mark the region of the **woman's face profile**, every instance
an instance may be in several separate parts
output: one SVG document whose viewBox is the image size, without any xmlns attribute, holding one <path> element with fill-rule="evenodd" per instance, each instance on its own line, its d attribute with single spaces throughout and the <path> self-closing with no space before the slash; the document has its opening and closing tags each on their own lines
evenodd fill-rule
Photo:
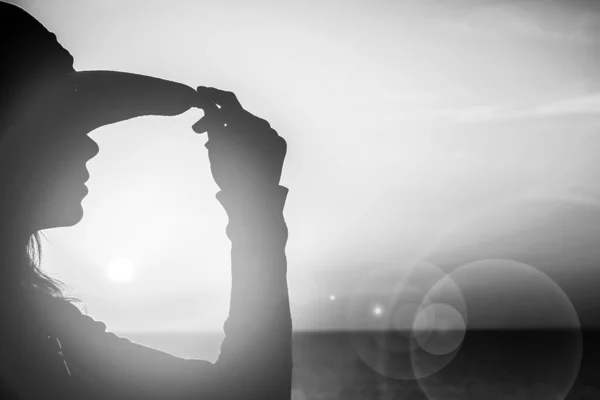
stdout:
<svg viewBox="0 0 600 400">
<path fill-rule="evenodd" d="M 86 135 L 90 131 L 78 119 L 77 97 L 72 95 L 72 86 L 68 86 L 67 77 L 74 71 L 72 55 L 58 43 L 57 38 L 32 16 L 17 6 L 0 2 L 0 31 L 12 39 L 3 44 L 1 57 L 3 61 L 0 90 L 9 100 L 9 108 L 3 107 L 0 116 L 0 219 L 6 229 L 13 229 L 22 234 L 58 227 L 72 226 L 81 220 L 83 213 L 81 202 L 88 192 L 85 183 L 89 176 L 85 163 L 98 153 L 98 145 Z"/>
<path fill-rule="evenodd" d="M 41 90 L 37 93 L 32 93 L 33 100 L 24 107 L 12 127 L 0 141 L 0 181 L 5 211 L 19 216 L 19 222 L 26 224 L 29 231 L 71 226 L 79 222 L 83 216 L 82 201 L 89 191 L 85 185 L 90 176 L 85 164 L 99 152 L 98 145 L 88 136 L 88 132 L 77 120 L 77 116 L 70 113 L 69 99 L 61 95 L 61 90 Z"/>
</svg>

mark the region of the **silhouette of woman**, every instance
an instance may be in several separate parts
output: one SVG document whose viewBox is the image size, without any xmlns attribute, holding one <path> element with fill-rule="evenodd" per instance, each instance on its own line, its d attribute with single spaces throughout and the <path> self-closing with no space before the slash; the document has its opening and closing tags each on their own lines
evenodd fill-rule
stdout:
<svg viewBox="0 0 600 400">
<path fill-rule="evenodd" d="M 287 271 L 285 249 L 288 231 L 282 214 L 288 189 L 279 184 L 287 144 L 265 121 L 245 111 L 232 93 L 204 87 L 195 90 L 184 85 L 145 76 L 107 71 L 76 72 L 73 68 L 73 58 L 37 20 L 18 7 L 0 2 L 0 333 L 0 398 L 8 399 L 285 399 L 290 397 L 292 364 L 291 353 L 291 322 L 286 276 Z M 231 241 L 232 281 L 230 312 L 224 327 L 225 335 L 218 361 L 186 360 L 137 344 L 108 332 L 104 324 L 85 315 L 62 294 L 59 284 L 40 270 L 40 230 L 75 225 L 82 217 L 81 201 L 87 192 L 84 183 L 89 177 L 85 165 L 100 150 L 87 134 L 100 126 L 144 115 L 178 116 L 192 107 L 202 108 L 206 114 L 194 127 L 195 132 L 208 134 L 207 148 L 213 177 L 220 188 L 217 198 L 228 214 L 229 222 L 226 232 Z"/>
</svg>

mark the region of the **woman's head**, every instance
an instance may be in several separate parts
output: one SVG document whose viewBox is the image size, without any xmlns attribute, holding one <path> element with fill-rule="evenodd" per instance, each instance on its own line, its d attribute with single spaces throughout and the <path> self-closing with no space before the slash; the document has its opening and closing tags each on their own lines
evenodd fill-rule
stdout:
<svg viewBox="0 0 600 400">
<path fill-rule="evenodd" d="M 76 72 L 73 67 L 73 57 L 57 42 L 56 37 L 34 18 L 21 9 L 0 1 L 0 256 L 0 269 L 8 249 L 17 249 L 20 255 L 34 233 L 44 229 L 71 226 L 80 221 L 83 215 L 81 203 L 88 191 L 84 184 L 90 176 L 85 164 L 98 153 L 99 147 L 87 134 L 101 126 L 144 115 L 178 115 L 201 103 L 195 90 L 185 85 L 146 76 L 108 71 Z"/>
<path fill-rule="evenodd" d="M 40 244 L 39 230 L 76 224 L 82 216 L 81 202 L 87 190 L 84 184 L 89 176 L 84 164 L 98 152 L 98 146 L 87 135 L 86 131 L 73 124 L 68 112 L 71 108 L 69 91 L 73 89 L 64 84 L 66 76 L 75 72 L 72 57 L 58 42 L 55 36 L 33 17 L 16 6 L 0 2 L 0 267 L 2 292 L 11 287 L 28 287 L 53 295 L 61 294 L 57 282 L 44 275 L 39 268 Z"/>
<path fill-rule="evenodd" d="M 87 136 L 87 132 L 74 124 L 69 112 L 72 108 L 73 96 L 65 78 L 74 72 L 72 56 L 57 42 L 56 37 L 31 15 L 16 6 L 0 2 L 0 92 L 0 180 L 3 226 L 24 240 L 38 230 L 73 225 L 82 218 L 81 202 L 87 191 L 84 183 L 89 177 L 85 163 L 99 151 L 97 145 Z"/>
<path fill-rule="evenodd" d="M 0 115 L 4 123 L 11 111 L 23 104 L 31 89 L 35 90 L 36 83 L 56 76 L 75 71 L 73 67 L 73 56 L 58 43 L 55 35 L 47 30 L 39 21 L 19 7 L 0 1 L 0 81 L 3 94 L 0 98 Z"/>
</svg>

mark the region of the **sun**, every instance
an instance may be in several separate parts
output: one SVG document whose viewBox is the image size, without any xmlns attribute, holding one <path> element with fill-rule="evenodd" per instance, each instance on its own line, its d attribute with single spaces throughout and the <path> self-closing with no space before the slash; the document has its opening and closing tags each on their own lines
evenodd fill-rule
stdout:
<svg viewBox="0 0 600 400">
<path fill-rule="evenodd" d="M 119 283 L 127 283 L 132 281 L 135 275 L 135 268 L 132 262 L 128 259 L 124 257 L 120 256 L 112 259 L 109 264 L 106 271 L 109 279 L 114 282 Z"/>
<path fill-rule="evenodd" d="M 383 312 L 383 311 L 382 307 L 378 306 L 375 306 L 373 309 L 373 314 L 378 317 L 379 315 L 380 317 Z"/>
</svg>

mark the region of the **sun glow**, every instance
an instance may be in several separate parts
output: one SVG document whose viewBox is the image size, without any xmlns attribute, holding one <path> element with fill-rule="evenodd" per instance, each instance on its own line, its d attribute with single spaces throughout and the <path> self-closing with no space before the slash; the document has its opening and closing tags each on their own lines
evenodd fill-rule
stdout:
<svg viewBox="0 0 600 400">
<path fill-rule="evenodd" d="M 119 256 L 112 259 L 109 264 L 106 271 L 109 279 L 114 282 L 119 283 L 126 283 L 132 281 L 135 275 L 135 269 L 133 263 L 128 259 L 124 257 Z"/>
</svg>

